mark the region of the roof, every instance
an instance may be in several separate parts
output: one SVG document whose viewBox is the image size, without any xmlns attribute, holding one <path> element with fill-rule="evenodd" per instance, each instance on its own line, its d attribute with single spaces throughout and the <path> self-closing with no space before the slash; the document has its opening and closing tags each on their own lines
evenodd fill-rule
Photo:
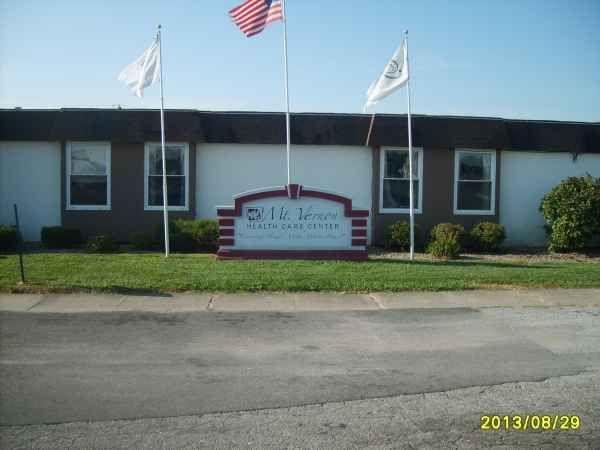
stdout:
<svg viewBox="0 0 600 450">
<path fill-rule="evenodd" d="M 433 148 L 463 147 L 468 148 L 490 148 L 537 151 L 566 151 L 576 153 L 600 153 L 600 123 L 546 121 L 475 117 L 412 115 L 414 146 Z M 5 109 L 0 111 L 0 140 L 36 140 L 51 141 L 74 140 L 109 140 L 113 142 L 139 142 L 160 140 L 160 118 L 157 110 L 121 109 L 53 109 L 49 110 Z M 167 140 L 217 143 L 280 144 L 285 143 L 285 115 L 281 113 L 257 112 L 216 112 L 193 110 L 164 110 Z M 359 114 L 293 113 L 291 117 L 292 143 L 302 145 L 343 145 L 364 146 L 371 116 Z M 407 126 L 406 115 L 376 115 L 370 145 L 407 146 Z"/>
</svg>

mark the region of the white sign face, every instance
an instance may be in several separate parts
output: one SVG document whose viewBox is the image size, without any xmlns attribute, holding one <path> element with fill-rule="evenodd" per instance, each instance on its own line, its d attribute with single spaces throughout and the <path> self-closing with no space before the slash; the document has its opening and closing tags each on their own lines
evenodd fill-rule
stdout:
<svg viewBox="0 0 600 450">
<path fill-rule="evenodd" d="M 336 249 L 347 249 L 352 247 L 352 230 L 351 219 L 344 216 L 344 208 L 342 204 L 318 198 L 307 197 L 298 199 L 290 199 L 282 197 L 251 201 L 243 204 L 241 217 L 235 219 L 235 248 L 240 249 L 301 250 Z"/>
</svg>

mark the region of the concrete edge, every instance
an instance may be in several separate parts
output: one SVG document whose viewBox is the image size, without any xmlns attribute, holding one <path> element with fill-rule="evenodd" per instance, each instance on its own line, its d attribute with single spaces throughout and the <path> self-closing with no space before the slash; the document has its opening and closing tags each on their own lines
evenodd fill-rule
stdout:
<svg viewBox="0 0 600 450">
<path fill-rule="evenodd" d="M 392 309 L 471 308 L 502 307 L 572 307 L 595 308 L 600 307 L 600 289 L 504 289 L 498 290 L 441 291 L 437 292 L 403 292 L 399 293 L 379 292 L 361 294 L 353 293 L 326 293 L 322 292 L 308 293 L 268 293 L 181 293 L 149 295 L 93 294 L 0 294 L 0 311 L 30 313 L 77 313 L 122 312 L 181 313 L 190 312 L 230 312 L 275 311 L 290 312 L 313 311 L 378 311 Z"/>
</svg>

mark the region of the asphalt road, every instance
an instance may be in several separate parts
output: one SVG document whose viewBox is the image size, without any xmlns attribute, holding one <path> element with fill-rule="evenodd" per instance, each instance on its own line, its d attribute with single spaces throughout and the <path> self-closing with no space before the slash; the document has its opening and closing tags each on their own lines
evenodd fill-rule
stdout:
<svg viewBox="0 0 600 450">
<path fill-rule="evenodd" d="M 576 380 L 578 396 L 568 396 L 569 384 L 562 385 L 561 399 L 583 399 L 565 412 L 560 401 L 548 402 L 551 392 L 542 398 L 527 395 L 530 414 L 544 406 L 552 413 L 578 413 L 578 403 L 587 424 L 600 422 L 598 378 L 600 367 L 600 308 L 458 308 L 450 309 L 311 312 L 207 312 L 168 314 L 139 313 L 49 314 L 0 313 L 0 419 L 2 440 L 18 448 L 15 432 L 28 443 L 28 433 L 55 431 L 74 424 L 46 426 L 71 422 L 125 421 L 117 428 L 125 433 L 127 426 L 157 426 L 167 434 L 169 420 L 192 424 L 212 416 L 181 418 L 205 414 L 341 402 L 382 397 L 391 401 L 423 397 L 410 394 L 447 395 L 461 388 L 498 389 L 513 385 L 541 386 L 559 380 Z M 372 403 L 385 400 L 369 400 L 352 409 L 340 408 L 340 421 L 333 415 L 326 421 L 341 432 L 363 412 L 373 408 Z M 459 439 L 464 421 L 457 418 L 450 402 L 439 411 L 439 424 L 431 417 L 428 423 L 432 432 L 449 419 Z M 419 410 L 401 409 L 385 418 L 397 417 L 401 431 L 407 429 L 402 420 L 419 417 Z M 598 429 L 588 425 L 587 432 L 578 434 L 579 446 L 596 444 Z M 474 409 L 464 433 L 479 433 Z M 384 446 L 403 446 L 389 441 L 378 441 L 377 434 L 366 434 Z M 263 417 L 256 413 L 235 413 L 239 421 L 246 417 Z M 168 449 L 168 441 L 157 440 L 152 446 Z M 262 433 L 254 432 L 254 447 Z M 319 438 L 297 430 L 299 436 Z M 192 445 L 187 440 L 171 447 Z M 208 448 L 221 441 L 204 442 Z M 309 446 L 319 446 L 319 440 L 313 440 Z M 482 406 L 478 414 L 489 412 Z M 238 446 L 248 446 L 243 438 Z M 93 441 L 81 446 L 95 446 Z"/>
<path fill-rule="evenodd" d="M 437 393 L 409 395 L 347 402 L 254 411 L 163 418 L 96 422 L 74 422 L 63 424 L 0 427 L 0 447 L 13 450 L 28 449 L 219 449 L 239 448 L 258 449 L 270 448 L 367 449 L 479 449 L 483 448 L 506 449 L 584 449 L 597 450 L 600 446 L 600 372 L 548 379 L 542 382 L 521 382 L 488 387 L 474 387 Z M 480 431 L 481 414 L 526 414 L 555 413 L 560 411 L 581 416 L 581 427 L 576 430 L 548 431 Z"/>
</svg>

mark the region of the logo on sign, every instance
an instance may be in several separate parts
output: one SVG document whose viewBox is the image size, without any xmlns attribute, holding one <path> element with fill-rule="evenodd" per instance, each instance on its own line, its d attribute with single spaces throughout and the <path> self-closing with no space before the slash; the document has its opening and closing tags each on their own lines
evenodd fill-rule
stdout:
<svg viewBox="0 0 600 450">
<path fill-rule="evenodd" d="M 262 207 L 247 207 L 246 210 L 246 214 L 248 221 L 252 221 L 259 222 L 264 220 L 264 208 Z"/>
</svg>

